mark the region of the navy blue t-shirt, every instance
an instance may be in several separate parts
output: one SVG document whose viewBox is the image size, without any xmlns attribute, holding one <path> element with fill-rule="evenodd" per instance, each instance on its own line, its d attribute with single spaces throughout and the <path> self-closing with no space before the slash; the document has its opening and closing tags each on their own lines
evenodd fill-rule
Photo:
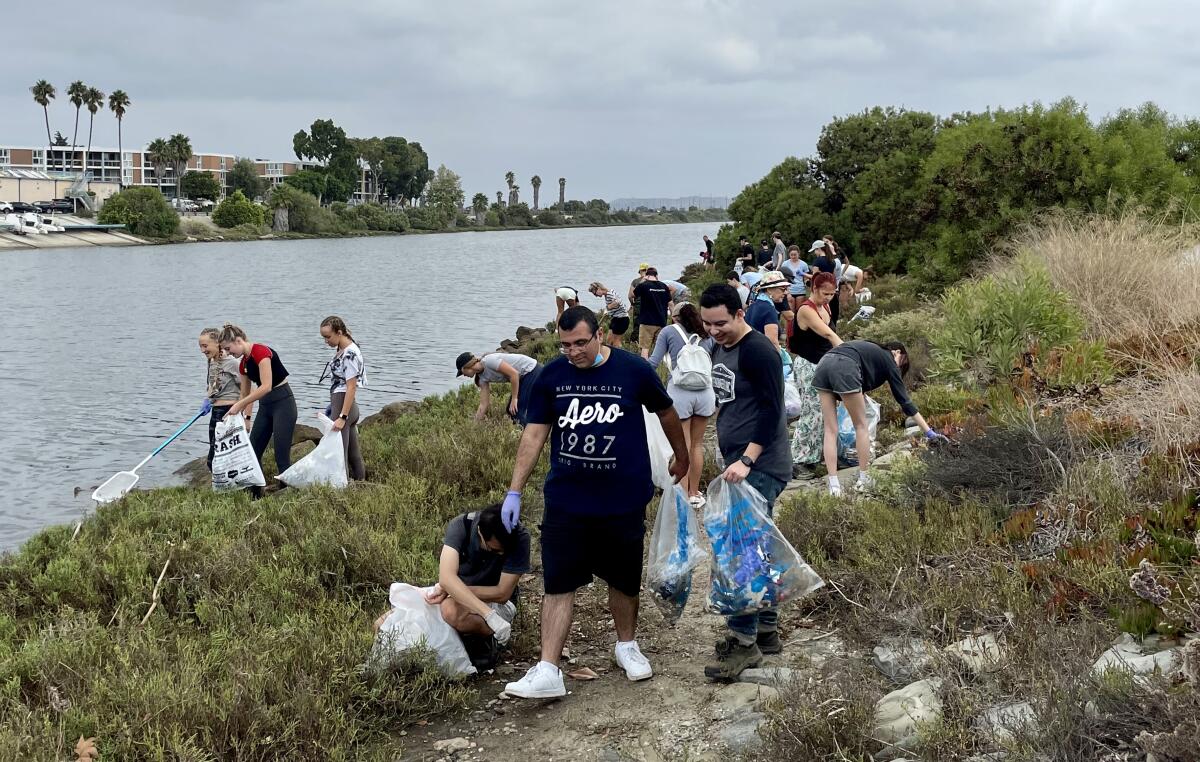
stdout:
<svg viewBox="0 0 1200 762">
<path fill-rule="evenodd" d="M 615 347 L 607 360 L 598 366 L 579 370 L 563 356 L 547 364 L 532 389 L 528 419 L 531 424 L 550 424 L 551 458 L 544 490 L 546 510 L 591 515 L 619 515 L 642 511 L 654 495 L 643 407 L 655 414 L 673 405 L 656 373 L 645 360 Z"/>
<path fill-rule="evenodd" d="M 779 324 L 779 313 L 773 301 L 756 298 L 745 314 L 745 320 L 753 329 L 764 334 L 766 325 Z"/>
</svg>

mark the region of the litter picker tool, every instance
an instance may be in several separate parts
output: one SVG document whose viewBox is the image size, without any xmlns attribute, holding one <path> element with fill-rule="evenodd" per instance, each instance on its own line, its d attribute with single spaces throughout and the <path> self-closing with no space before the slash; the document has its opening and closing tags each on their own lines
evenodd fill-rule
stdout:
<svg viewBox="0 0 1200 762">
<path fill-rule="evenodd" d="M 149 461 L 181 435 L 202 416 L 207 413 L 202 409 L 169 438 L 163 442 L 149 455 L 129 471 L 118 472 L 94 490 L 92 494 L 92 499 L 101 504 L 112 502 L 119 499 L 128 493 L 138 482 L 139 476 L 136 472 Z"/>
</svg>

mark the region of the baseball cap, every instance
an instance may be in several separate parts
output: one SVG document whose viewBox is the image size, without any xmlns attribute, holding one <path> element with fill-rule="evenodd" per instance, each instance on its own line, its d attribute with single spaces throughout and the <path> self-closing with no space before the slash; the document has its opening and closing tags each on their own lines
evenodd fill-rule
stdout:
<svg viewBox="0 0 1200 762">
<path fill-rule="evenodd" d="M 643 272 L 648 269 L 650 268 L 650 264 L 644 262 L 639 265 L 638 272 Z"/>
<path fill-rule="evenodd" d="M 462 369 L 474 359 L 474 355 L 470 352 L 462 352 L 456 359 L 455 363 L 457 371 L 456 377 L 464 376 Z"/>
<path fill-rule="evenodd" d="M 810 247 L 809 252 L 810 253 L 819 249 L 823 249 L 827 243 L 823 240 L 815 240 Z"/>
</svg>

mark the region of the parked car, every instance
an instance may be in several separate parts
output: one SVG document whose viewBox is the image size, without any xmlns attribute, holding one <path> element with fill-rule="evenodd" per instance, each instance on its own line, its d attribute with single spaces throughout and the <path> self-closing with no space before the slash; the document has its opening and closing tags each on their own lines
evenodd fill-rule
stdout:
<svg viewBox="0 0 1200 762">
<path fill-rule="evenodd" d="M 8 202 L 4 202 L 0 201 L 0 213 L 5 213 L 13 211 L 12 206 Z"/>
<path fill-rule="evenodd" d="M 10 208 L 9 211 L 16 213 L 24 213 L 29 212 L 36 213 L 40 211 L 36 205 L 30 203 L 18 201 L 14 201 L 10 202 L 7 202 Z"/>
<path fill-rule="evenodd" d="M 176 198 L 172 200 L 172 205 L 176 210 L 184 212 L 195 212 L 199 210 L 197 203 L 189 199 L 183 198 Z"/>
<path fill-rule="evenodd" d="M 75 212 L 75 207 L 72 201 L 64 199 L 56 199 L 49 202 L 39 202 L 35 204 L 39 210 L 45 213 L 65 213 L 69 214 Z"/>
</svg>

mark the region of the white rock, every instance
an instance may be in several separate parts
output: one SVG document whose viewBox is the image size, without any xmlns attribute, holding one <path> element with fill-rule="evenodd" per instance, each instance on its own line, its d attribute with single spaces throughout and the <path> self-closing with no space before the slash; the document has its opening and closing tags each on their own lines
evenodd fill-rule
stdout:
<svg viewBox="0 0 1200 762">
<path fill-rule="evenodd" d="M 744 670 L 738 677 L 739 682 L 753 683 L 766 686 L 781 686 L 789 682 L 797 677 L 799 671 L 786 667 L 761 667 Z"/>
<path fill-rule="evenodd" d="M 873 649 L 872 664 L 883 674 L 896 683 L 906 684 L 914 680 L 933 665 L 934 659 L 931 645 L 926 641 L 915 638 L 892 637 L 886 639 Z"/>
<path fill-rule="evenodd" d="M 438 751 L 450 751 L 452 752 L 466 750 L 473 746 L 472 742 L 462 736 L 453 738 L 436 741 L 433 748 Z"/>
<path fill-rule="evenodd" d="M 746 682 L 738 682 L 722 687 L 713 694 L 710 712 L 713 720 L 725 720 L 743 715 L 778 700 L 779 692 L 775 687 Z"/>
<path fill-rule="evenodd" d="M 875 706 L 872 736 L 886 743 L 907 747 L 915 741 L 919 724 L 936 722 L 942 715 L 942 703 L 938 693 L 943 683 L 940 679 L 934 678 L 916 682 L 886 695 Z"/>
<path fill-rule="evenodd" d="M 829 659 L 845 657 L 846 653 L 845 643 L 839 636 L 829 633 L 808 629 L 803 629 L 798 631 L 785 643 L 784 648 L 785 653 L 798 653 L 809 659 L 814 667 L 821 668 Z"/>
<path fill-rule="evenodd" d="M 976 674 L 981 674 L 995 671 L 1006 662 L 1006 649 L 1002 641 L 998 640 L 994 634 L 987 633 L 979 636 L 972 636 L 948 646 L 944 649 L 946 653 L 958 658 L 966 667 Z"/>
<path fill-rule="evenodd" d="M 1136 676 L 1147 676 L 1157 672 L 1168 677 L 1182 668 L 1182 660 L 1178 648 L 1173 648 L 1148 654 L 1135 642 L 1131 644 L 1121 642 L 1104 652 L 1093 665 L 1092 672 L 1096 675 L 1100 675 L 1110 670 L 1116 670 L 1129 672 Z"/>
<path fill-rule="evenodd" d="M 732 751 L 739 752 L 753 751 L 761 746 L 762 742 L 758 732 L 762 725 L 766 723 L 766 717 L 762 713 L 752 712 L 736 718 L 724 724 L 718 731 L 718 736 L 721 742 Z"/>
<path fill-rule="evenodd" d="M 908 426 L 904 431 L 904 435 L 906 438 L 915 436 L 919 435 L 921 432 L 920 426 Z"/>
<path fill-rule="evenodd" d="M 1032 706 L 1028 701 L 990 707 L 976 718 L 974 724 L 976 729 L 998 741 L 1002 742 L 1014 739 L 1019 733 L 1031 731 L 1037 727 L 1037 717 Z"/>
</svg>

